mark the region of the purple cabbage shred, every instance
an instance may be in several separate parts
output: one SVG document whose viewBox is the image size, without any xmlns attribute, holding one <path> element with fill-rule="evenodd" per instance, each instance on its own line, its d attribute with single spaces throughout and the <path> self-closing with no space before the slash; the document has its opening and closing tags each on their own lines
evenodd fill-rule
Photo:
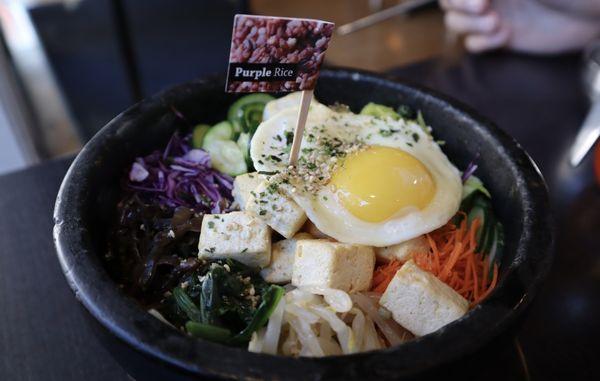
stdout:
<svg viewBox="0 0 600 381">
<path fill-rule="evenodd" d="M 231 191 L 233 186 L 233 178 L 212 168 L 209 154 L 203 150 L 190 148 L 190 135 L 182 138 L 176 132 L 171 138 L 164 151 L 156 151 L 144 157 L 138 157 L 132 165 L 125 186 L 130 190 L 136 191 L 140 198 L 148 202 L 175 208 L 183 206 L 202 213 L 220 213 L 228 211 L 232 203 Z"/>
<path fill-rule="evenodd" d="M 478 166 L 476 163 L 479 157 L 479 152 L 475 157 L 467 166 L 467 167 L 463 173 L 461 179 L 463 183 L 474 174 L 475 171 L 477 170 Z"/>
</svg>

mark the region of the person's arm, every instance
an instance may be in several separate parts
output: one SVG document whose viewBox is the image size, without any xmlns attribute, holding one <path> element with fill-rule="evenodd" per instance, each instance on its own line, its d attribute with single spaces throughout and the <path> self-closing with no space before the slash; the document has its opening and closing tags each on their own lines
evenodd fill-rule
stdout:
<svg viewBox="0 0 600 381">
<path fill-rule="evenodd" d="M 592 18 L 597 20 L 600 16 L 600 0 L 535 0 L 550 8 L 584 18 Z"/>
<path fill-rule="evenodd" d="M 505 47 L 513 50 L 543 54 L 551 54 L 580 49 L 594 39 L 600 37 L 600 12 L 597 16 L 595 10 L 600 11 L 600 0 L 450 0 L 440 0 L 440 4 L 445 11 L 445 21 L 449 30 L 465 36 L 465 45 L 469 51 L 478 52 Z M 588 9 L 585 18 L 578 15 Z"/>
</svg>

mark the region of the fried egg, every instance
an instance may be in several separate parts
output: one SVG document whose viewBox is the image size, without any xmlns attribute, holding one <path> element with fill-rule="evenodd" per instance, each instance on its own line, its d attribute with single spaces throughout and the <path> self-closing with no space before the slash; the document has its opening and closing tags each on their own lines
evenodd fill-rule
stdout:
<svg viewBox="0 0 600 381">
<path fill-rule="evenodd" d="M 280 111 L 285 109 L 294 108 L 299 108 L 301 101 L 301 92 L 294 92 L 285 96 L 271 101 L 266 104 L 263 113 L 263 120 L 269 119 Z M 311 101 L 311 107 L 315 107 L 319 108 L 324 105 L 320 103 L 313 97 Z"/>
<path fill-rule="evenodd" d="M 311 104 L 297 166 L 292 168 L 288 166 L 290 146 L 300 102 L 288 96 L 275 101 L 279 103 L 265 109 L 270 109 L 268 117 L 261 123 L 252 139 L 251 156 L 256 169 L 271 176 L 290 197 L 303 208 L 310 220 L 324 233 L 341 242 L 382 247 L 400 243 L 439 228 L 455 215 L 460 205 L 462 185 L 459 173 L 429 134 L 414 121 L 398 120 L 335 111 L 317 102 Z"/>
</svg>

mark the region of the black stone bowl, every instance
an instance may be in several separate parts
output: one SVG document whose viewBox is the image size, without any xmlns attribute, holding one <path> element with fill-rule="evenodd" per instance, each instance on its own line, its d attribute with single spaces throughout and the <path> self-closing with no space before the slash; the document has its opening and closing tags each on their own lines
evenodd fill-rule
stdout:
<svg viewBox="0 0 600 381">
<path fill-rule="evenodd" d="M 211 123 L 224 119 L 228 107 L 236 96 L 224 93 L 223 78 L 199 80 L 178 86 L 139 103 L 115 118 L 90 140 L 74 161 L 63 182 L 56 201 L 54 236 L 59 259 L 66 277 L 79 300 L 95 320 L 105 339 L 118 344 L 113 351 L 120 363 L 137 379 L 249 378 L 254 379 L 396 379 L 418 375 L 473 352 L 512 327 L 532 299 L 551 263 L 552 229 L 546 185 L 537 167 L 516 141 L 472 110 L 432 91 L 396 82 L 368 73 L 339 69 L 322 71 L 315 95 L 324 104 L 344 103 L 356 112 L 369 101 L 395 106 L 404 103 L 422 111 L 436 138 L 445 141 L 444 151 L 457 167 L 463 169 L 479 153 L 477 173 L 492 193 L 494 210 L 505 227 L 506 250 L 501 264 L 499 284 L 490 297 L 462 318 L 433 333 L 393 348 L 352 355 L 321 358 L 290 358 L 251 353 L 242 348 L 234 348 L 189 337 L 165 325 L 147 313 L 133 300 L 125 296 L 108 275 L 100 259 L 105 251 L 108 224 L 114 214 L 119 192 L 119 180 L 136 157 L 165 146 L 176 125 L 172 105 L 192 121 Z"/>
</svg>

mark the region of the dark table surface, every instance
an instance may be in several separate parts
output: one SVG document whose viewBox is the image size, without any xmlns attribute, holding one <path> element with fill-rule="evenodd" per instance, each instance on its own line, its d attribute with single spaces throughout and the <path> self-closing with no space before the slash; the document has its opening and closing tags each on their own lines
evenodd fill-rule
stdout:
<svg viewBox="0 0 600 381">
<path fill-rule="evenodd" d="M 548 182 L 557 222 L 556 258 L 551 273 L 517 333 L 517 339 L 500 341 L 499 348 L 487 351 L 493 360 L 481 370 L 481 379 L 577 380 L 599 380 L 600 376 L 600 241 L 600 188 L 594 185 L 590 157 L 581 167 L 574 170 L 567 166 L 567 150 L 585 115 L 587 103 L 580 81 L 580 57 L 576 55 L 550 58 L 541 58 L 502 54 L 464 58 L 454 63 L 435 60 L 391 71 L 393 76 L 428 86 L 457 98 L 491 119 L 517 139 L 538 163 Z M 66 158 L 0 177 L 0 380 L 127 380 L 128 376 L 96 339 L 87 326 L 81 309 L 64 279 L 55 256 L 52 240 L 52 211 L 56 193 L 71 160 Z"/>
</svg>

